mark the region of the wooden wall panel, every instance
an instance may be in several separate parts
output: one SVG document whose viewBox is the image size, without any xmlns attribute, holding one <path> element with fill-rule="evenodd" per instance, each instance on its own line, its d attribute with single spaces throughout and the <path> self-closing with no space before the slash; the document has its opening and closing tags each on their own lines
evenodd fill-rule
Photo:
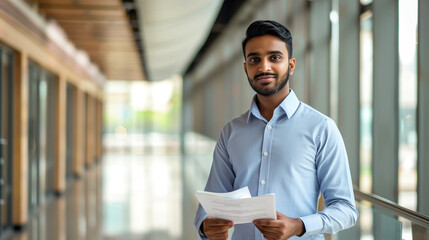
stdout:
<svg viewBox="0 0 429 240">
<path fill-rule="evenodd" d="M 28 218 L 28 59 L 25 52 L 23 52 L 16 54 L 15 61 L 15 77 L 16 75 L 14 90 L 14 135 L 13 142 L 14 140 L 13 161 L 13 184 L 14 186 L 12 199 L 13 205 L 12 224 L 16 226 L 20 226 L 26 223 Z"/>
<path fill-rule="evenodd" d="M 95 136 L 96 142 L 96 159 L 99 161 L 101 161 L 102 155 L 102 143 L 103 119 L 102 115 L 103 111 L 102 108 L 103 106 L 101 101 L 100 100 L 96 100 L 97 107 L 96 116 L 97 120 L 96 121 L 97 124 L 96 129 L 96 138 Z"/>
<path fill-rule="evenodd" d="M 64 192 L 66 187 L 66 105 L 66 100 L 67 86 L 65 78 L 62 74 L 58 79 L 57 89 L 56 90 L 57 94 L 56 111 L 56 125 L 57 129 L 55 139 L 56 137 L 55 146 L 55 174 L 54 191 L 59 194 Z"/>
<path fill-rule="evenodd" d="M 94 150 L 94 140 L 93 142 L 94 137 L 93 136 L 94 132 L 93 115 L 94 111 L 93 104 L 93 98 L 87 95 L 87 99 L 86 104 L 87 104 L 86 113 L 86 126 L 87 124 L 86 130 L 87 130 L 85 134 L 86 134 L 86 158 L 85 156 L 87 166 L 92 166 L 93 162 Z"/>
<path fill-rule="evenodd" d="M 84 167 L 84 158 L 82 144 L 84 136 L 83 125 L 84 127 L 83 116 L 82 117 L 83 109 L 83 102 L 84 94 L 82 90 L 80 89 L 76 89 L 75 108 L 75 114 L 74 121 L 76 125 L 75 126 L 75 132 L 74 141 L 75 141 L 73 145 L 75 149 L 74 150 L 75 154 L 74 156 L 75 158 L 73 162 L 74 165 L 73 168 L 74 175 L 79 177 L 83 175 Z"/>
</svg>

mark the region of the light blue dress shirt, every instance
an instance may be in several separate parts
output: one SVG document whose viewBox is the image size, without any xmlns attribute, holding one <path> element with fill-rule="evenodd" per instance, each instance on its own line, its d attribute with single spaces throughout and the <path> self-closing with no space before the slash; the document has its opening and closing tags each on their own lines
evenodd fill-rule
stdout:
<svg viewBox="0 0 429 240">
<path fill-rule="evenodd" d="M 340 133 L 333 120 L 298 100 L 292 89 L 289 94 L 275 110 L 270 121 L 266 120 L 260 113 L 254 98 L 250 110 L 227 124 L 223 129 L 215 147 L 212 166 L 205 190 L 215 192 L 227 192 L 248 186 L 252 196 L 257 196 L 275 192 L 277 211 L 292 218 L 300 218 L 305 225 L 306 233 L 300 237 L 295 236 L 289 239 L 324 239 L 323 233 L 333 233 L 353 226 L 357 220 L 358 214 L 356 209 L 346 150 Z M 265 239 L 253 223 L 235 225 L 232 240 Z M 194 223 L 202 239 L 207 239 L 199 231 L 202 221 L 208 216 L 200 205 L 197 211 Z M 325 198 L 325 209 L 321 212 L 317 212 L 317 203 L 321 192 Z"/>
</svg>

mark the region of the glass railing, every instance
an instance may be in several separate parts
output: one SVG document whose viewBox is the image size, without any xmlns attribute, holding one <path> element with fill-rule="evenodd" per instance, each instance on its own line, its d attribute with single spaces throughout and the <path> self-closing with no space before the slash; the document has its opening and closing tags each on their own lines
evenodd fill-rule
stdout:
<svg viewBox="0 0 429 240">
<path fill-rule="evenodd" d="M 398 240 L 424 240 L 429 239 L 429 217 L 400 206 L 397 204 L 374 194 L 367 194 L 355 189 L 356 206 L 360 214 L 357 224 L 351 228 L 340 232 L 332 236 L 326 236 L 326 239 L 349 240 L 377 240 L 381 239 Z"/>
</svg>

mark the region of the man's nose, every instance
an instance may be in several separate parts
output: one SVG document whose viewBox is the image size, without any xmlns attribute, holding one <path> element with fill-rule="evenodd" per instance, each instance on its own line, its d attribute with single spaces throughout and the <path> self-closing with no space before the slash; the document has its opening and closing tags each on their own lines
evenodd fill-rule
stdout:
<svg viewBox="0 0 429 240">
<path fill-rule="evenodd" d="M 268 60 L 262 60 L 260 66 L 260 71 L 263 72 L 269 72 L 271 69 L 270 64 Z"/>
</svg>

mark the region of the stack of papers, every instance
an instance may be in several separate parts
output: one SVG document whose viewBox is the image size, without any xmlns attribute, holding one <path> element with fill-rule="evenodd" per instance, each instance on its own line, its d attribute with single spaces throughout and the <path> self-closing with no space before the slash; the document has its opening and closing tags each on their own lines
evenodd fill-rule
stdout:
<svg viewBox="0 0 429 240">
<path fill-rule="evenodd" d="M 233 221 L 235 224 L 250 223 L 257 219 L 276 219 L 275 196 L 274 194 L 262 195 L 264 196 L 251 197 L 251 196 L 247 186 L 232 192 L 224 193 L 217 193 L 202 191 L 197 191 L 196 196 L 204 209 L 210 217 L 224 219 Z"/>
</svg>

